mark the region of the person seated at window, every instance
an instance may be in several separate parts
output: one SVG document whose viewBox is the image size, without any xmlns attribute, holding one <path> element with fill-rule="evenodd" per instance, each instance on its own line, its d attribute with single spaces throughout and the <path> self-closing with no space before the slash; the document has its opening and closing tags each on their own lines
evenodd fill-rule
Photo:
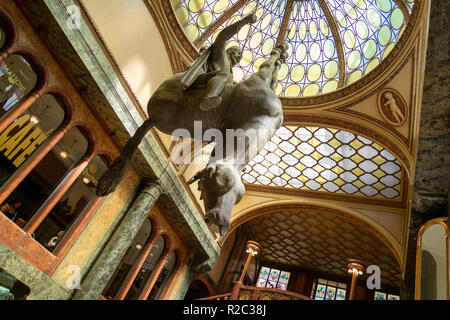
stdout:
<svg viewBox="0 0 450 320">
<path fill-rule="evenodd" d="M 18 212 L 18 208 L 21 207 L 22 203 L 19 201 L 14 201 L 12 205 L 8 204 L 8 203 L 3 206 L 0 210 L 3 213 L 10 219 L 15 222 L 15 221 L 17 218 Z"/>
<path fill-rule="evenodd" d="M 53 250 L 56 247 L 63 237 L 65 233 L 65 231 L 59 231 L 56 236 L 51 239 L 47 244 L 46 246 L 49 250 Z"/>
</svg>

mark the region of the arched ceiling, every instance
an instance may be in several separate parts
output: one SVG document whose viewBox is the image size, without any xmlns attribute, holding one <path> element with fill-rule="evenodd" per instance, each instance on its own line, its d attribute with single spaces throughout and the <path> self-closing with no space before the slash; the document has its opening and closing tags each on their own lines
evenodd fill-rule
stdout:
<svg viewBox="0 0 450 320">
<path fill-rule="evenodd" d="M 228 45 L 240 45 L 244 50 L 243 58 L 239 66 L 234 68 L 235 81 L 239 81 L 246 78 L 256 71 L 277 43 L 284 41 L 288 42 L 290 56 L 281 69 L 279 75 L 280 82 L 276 91 L 280 96 L 293 98 L 313 96 L 331 92 L 355 82 L 369 73 L 391 52 L 405 28 L 414 4 L 414 0 L 262 0 L 171 0 L 175 13 L 189 40 L 199 47 L 205 44 L 211 44 L 220 31 L 227 25 L 237 21 L 250 13 L 256 14 L 258 21 L 251 26 L 246 26 L 230 41 Z"/>
<path fill-rule="evenodd" d="M 376 265 L 381 268 L 381 283 L 398 287 L 401 280 L 400 266 L 392 252 L 381 239 L 372 232 L 358 223 L 358 219 L 349 219 L 345 217 L 325 212 L 318 213 L 302 210 L 288 209 L 265 214 L 249 221 L 248 223 L 257 241 L 263 246 L 260 253 L 263 261 L 282 265 L 314 270 L 326 274 L 348 277 L 347 268 L 347 259 L 357 259 L 363 262 L 365 266 Z"/>
</svg>

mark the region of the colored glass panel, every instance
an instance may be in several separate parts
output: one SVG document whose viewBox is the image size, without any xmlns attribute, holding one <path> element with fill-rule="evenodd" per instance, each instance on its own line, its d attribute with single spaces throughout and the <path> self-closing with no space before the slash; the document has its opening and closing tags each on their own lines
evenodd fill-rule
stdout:
<svg viewBox="0 0 450 320">
<path fill-rule="evenodd" d="M 385 57 L 384 53 L 390 44 L 398 42 L 405 20 L 403 14 L 396 4 L 394 0 L 369 0 L 359 1 L 354 0 L 350 1 L 326 1 L 330 11 L 338 23 L 339 34 L 343 40 L 344 57 L 347 77 L 346 84 L 350 84 L 366 74 L 370 63 L 373 61 L 380 61 Z"/>
<path fill-rule="evenodd" d="M 401 197 L 401 184 L 402 174 L 401 165 L 395 157 L 380 145 L 364 137 L 346 131 L 330 128 L 283 126 L 259 154 L 248 164 L 242 177 L 245 182 L 267 186 L 282 187 L 296 189 L 348 194 L 391 199 Z"/>
<path fill-rule="evenodd" d="M 290 274 L 291 273 L 287 272 L 282 271 L 280 275 L 279 282 L 284 284 L 288 283 L 290 275 Z"/>
<path fill-rule="evenodd" d="M 233 69 L 235 81 L 240 81 L 247 78 L 259 69 L 260 65 L 265 61 L 265 57 L 270 54 L 275 45 L 275 42 L 278 37 L 285 8 L 288 0 L 275 0 L 277 1 L 266 0 L 262 6 L 262 0 L 258 7 L 258 1 L 249 1 L 237 11 L 204 42 L 210 46 L 214 41 L 220 31 L 224 29 L 226 26 L 238 21 L 249 14 L 254 13 L 257 17 L 257 21 L 250 26 L 244 26 L 238 34 L 229 41 L 228 46 L 239 45 L 243 50 L 243 58 L 240 63 Z"/>
<path fill-rule="evenodd" d="M 255 286 L 260 287 L 277 288 L 286 291 L 290 276 L 290 272 L 281 271 L 276 269 L 271 269 L 266 267 L 262 267 L 259 274 L 258 279 Z"/>
<path fill-rule="evenodd" d="M 278 282 L 277 288 L 283 290 L 287 290 L 287 284 L 279 283 Z"/>
<path fill-rule="evenodd" d="M 374 299 L 375 300 L 386 300 L 387 296 L 386 293 L 379 292 L 375 292 Z"/>
<path fill-rule="evenodd" d="M 355 82 L 374 69 L 387 56 L 398 41 L 406 25 L 407 15 L 411 14 L 414 6 L 414 0 L 402 0 L 406 9 L 402 11 L 395 0 L 326 0 L 322 2 L 315 0 L 294 1 L 288 6 L 288 0 L 249 0 L 245 1 L 233 0 L 171 0 L 177 18 L 187 37 L 199 47 L 205 44 L 211 44 L 225 26 L 238 20 L 251 13 L 257 15 L 257 21 L 251 26 L 246 26 L 230 41 L 229 45 L 240 45 L 244 50 L 242 62 L 233 70 L 234 78 L 238 82 L 247 78 L 259 68 L 277 43 L 284 41 L 288 43 L 290 56 L 279 72 L 280 83 L 275 91 L 279 95 L 289 97 L 305 97 L 328 93 Z M 215 26 L 214 22 L 226 16 L 221 26 Z M 341 43 L 343 57 L 339 56 Z"/>
<path fill-rule="evenodd" d="M 335 300 L 345 300 L 346 292 L 346 290 L 342 289 L 337 289 L 336 293 L 336 297 Z"/>
<path fill-rule="evenodd" d="M 325 300 L 335 300 L 336 290 L 336 288 L 334 287 L 327 287 Z"/>
<path fill-rule="evenodd" d="M 325 296 L 326 286 L 321 284 L 318 284 L 316 289 L 315 300 L 324 300 Z"/>
<path fill-rule="evenodd" d="M 275 269 L 272 269 L 269 275 L 268 281 L 268 285 L 273 288 L 276 288 L 277 286 L 278 280 L 280 275 L 280 271 Z"/>
<path fill-rule="evenodd" d="M 317 1 L 313 1 L 295 2 L 291 11 L 288 26 L 291 33 L 288 36 L 288 40 L 290 56 L 286 62 L 288 71 L 287 75 L 281 74 L 279 79 L 283 87 L 280 96 L 292 97 L 305 96 L 311 96 L 320 94 L 327 83 L 339 80 L 339 72 L 338 59 L 335 41 L 332 34 L 329 29 L 325 14 Z"/>
<path fill-rule="evenodd" d="M 258 279 L 256 286 L 259 287 L 266 287 L 267 280 L 262 279 Z"/>
<path fill-rule="evenodd" d="M 174 0 L 172 3 L 175 13 L 188 38 L 193 42 L 199 39 L 209 27 L 211 23 L 218 19 L 239 0 L 222 0 L 216 1 L 194 0 Z"/>
</svg>

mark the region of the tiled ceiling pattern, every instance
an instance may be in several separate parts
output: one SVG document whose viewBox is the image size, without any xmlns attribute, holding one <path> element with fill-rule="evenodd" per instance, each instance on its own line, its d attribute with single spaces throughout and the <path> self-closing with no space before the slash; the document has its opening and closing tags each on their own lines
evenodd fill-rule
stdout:
<svg viewBox="0 0 450 320">
<path fill-rule="evenodd" d="M 380 145 L 366 138 L 346 131 L 330 128 L 283 126 L 265 147 L 263 151 L 249 163 L 243 176 L 243 180 L 247 183 L 295 189 L 329 192 L 380 198 L 395 199 L 401 197 L 401 184 L 402 174 L 401 165 L 395 157 Z"/>
<path fill-rule="evenodd" d="M 241 19 L 252 12 L 257 16 L 257 21 L 250 27 L 246 26 L 230 41 L 229 45 L 241 45 L 244 51 L 242 61 L 234 70 L 235 81 L 240 81 L 247 78 L 258 69 L 278 42 L 284 41 L 288 43 L 290 56 L 279 72 L 279 83 L 276 94 L 286 97 L 301 97 L 314 96 L 334 91 L 358 80 L 376 67 L 393 49 L 405 29 L 407 20 L 412 11 L 414 0 L 291 0 L 170 0 L 176 15 L 188 39 L 199 47 L 205 44 L 210 45 L 226 26 Z M 220 19 L 220 23 L 214 24 Z"/>
<path fill-rule="evenodd" d="M 262 245 L 261 255 L 263 260 L 290 266 L 303 268 L 340 276 L 348 276 L 347 269 L 347 259 L 357 259 L 363 262 L 366 266 L 377 265 L 381 268 L 381 283 L 393 286 L 400 286 L 401 274 L 399 266 L 394 256 L 384 243 L 370 232 L 356 223 L 333 214 L 317 213 L 308 213 L 300 211 L 290 210 L 288 211 L 265 214 L 248 222 L 256 240 Z"/>
</svg>

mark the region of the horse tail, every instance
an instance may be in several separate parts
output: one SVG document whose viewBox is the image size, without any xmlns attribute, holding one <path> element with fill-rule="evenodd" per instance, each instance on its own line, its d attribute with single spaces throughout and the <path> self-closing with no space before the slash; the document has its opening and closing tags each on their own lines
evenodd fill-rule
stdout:
<svg viewBox="0 0 450 320">
<path fill-rule="evenodd" d="M 116 158 L 110 167 L 103 174 L 99 180 L 96 190 L 97 196 L 105 196 L 111 193 L 115 190 L 117 186 L 120 182 L 127 171 L 131 160 L 133 155 L 139 146 L 141 141 L 149 130 L 154 126 L 154 122 L 148 119 L 140 126 L 132 137 L 126 143 L 120 156 Z"/>
</svg>

